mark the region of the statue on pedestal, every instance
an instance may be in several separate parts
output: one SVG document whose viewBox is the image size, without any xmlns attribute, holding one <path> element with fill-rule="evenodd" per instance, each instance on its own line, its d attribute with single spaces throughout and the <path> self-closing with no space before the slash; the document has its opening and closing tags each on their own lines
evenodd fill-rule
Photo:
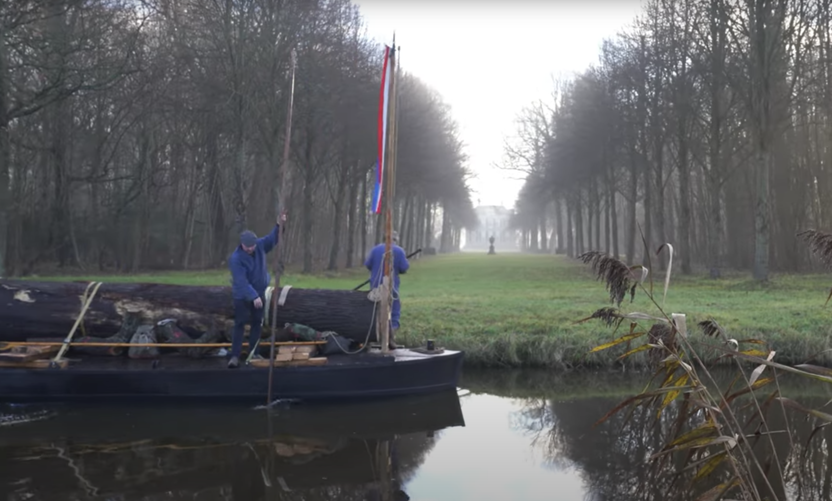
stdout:
<svg viewBox="0 0 832 501">
<path fill-rule="evenodd" d="M 491 255 L 496 254 L 494 245 L 495 239 L 496 238 L 492 235 L 489 239 L 490 244 L 488 254 Z"/>
</svg>

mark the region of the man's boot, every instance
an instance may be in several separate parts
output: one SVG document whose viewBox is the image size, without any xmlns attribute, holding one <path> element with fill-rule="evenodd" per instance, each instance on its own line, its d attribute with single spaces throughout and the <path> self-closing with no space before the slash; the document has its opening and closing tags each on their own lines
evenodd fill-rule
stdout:
<svg viewBox="0 0 832 501">
<path fill-rule="evenodd" d="M 238 368 L 239 364 L 239 358 L 235 356 L 232 356 L 228 363 L 228 368 Z"/>
<path fill-rule="evenodd" d="M 389 349 L 394 350 L 398 348 L 398 346 L 395 341 L 395 335 L 397 331 L 397 328 L 391 328 L 389 334 Z"/>
</svg>

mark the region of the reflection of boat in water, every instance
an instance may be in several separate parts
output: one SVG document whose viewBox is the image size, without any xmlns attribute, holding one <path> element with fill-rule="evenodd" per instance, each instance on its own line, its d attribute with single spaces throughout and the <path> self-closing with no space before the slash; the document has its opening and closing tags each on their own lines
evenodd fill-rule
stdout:
<svg viewBox="0 0 832 501">
<path fill-rule="evenodd" d="M 178 407 L 120 409 L 110 406 L 53 408 L 56 417 L 0 428 L 0 490 L 19 493 L 9 499 L 66 499 L 86 495 L 125 499 L 156 499 L 164 493 L 166 499 L 203 497 L 218 499 L 258 499 L 270 491 L 275 499 L 367 499 L 368 492 L 375 491 L 379 499 L 393 499 L 402 482 L 418 468 L 435 441 L 433 432 L 449 427 L 465 425 L 456 392 L 344 406 L 306 404 L 275 410 L 269 419 L 267 412 L 217 407 L 201 409 Z"/>
</svg>

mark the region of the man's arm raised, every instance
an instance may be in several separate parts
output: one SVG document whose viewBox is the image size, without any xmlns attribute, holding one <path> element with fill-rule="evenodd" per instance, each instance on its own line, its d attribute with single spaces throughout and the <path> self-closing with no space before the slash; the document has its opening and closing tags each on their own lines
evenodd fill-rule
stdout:
<svg viewBox="0 0 832 501">
<path fill-rule="evenodd" d="M 258 246 L 262 247 L 265 253 L 269 253 L 278 243 L 281 223 L 286 221 L 286 214 L 284 213 L 278 219 L 278 221 L 272 231 L 267 235 L 263 237 L 258 240 Z"/>
</svg>

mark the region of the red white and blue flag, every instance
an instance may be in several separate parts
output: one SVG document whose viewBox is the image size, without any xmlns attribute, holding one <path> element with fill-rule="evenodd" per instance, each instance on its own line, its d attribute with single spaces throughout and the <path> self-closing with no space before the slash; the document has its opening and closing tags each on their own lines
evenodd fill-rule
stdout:
<svg viewBox="0 0 832 501">
<path fill-rule="evenodd" d="M 380 100 L 378 112 L 378 128 L 377 139 L 378 137 L 376 168 L 376 179 L 373 194 L 371 211 L 376 214 L 380 214 L 382 206 L 381 202 L 382 198 L 383 176 L 385 161 L 388 115 L 389 96 L 392 71 L 392 67 L 389 62 L 391 48 L 385 45 L 383 68 L 381 81 Z"/>
</svg>

